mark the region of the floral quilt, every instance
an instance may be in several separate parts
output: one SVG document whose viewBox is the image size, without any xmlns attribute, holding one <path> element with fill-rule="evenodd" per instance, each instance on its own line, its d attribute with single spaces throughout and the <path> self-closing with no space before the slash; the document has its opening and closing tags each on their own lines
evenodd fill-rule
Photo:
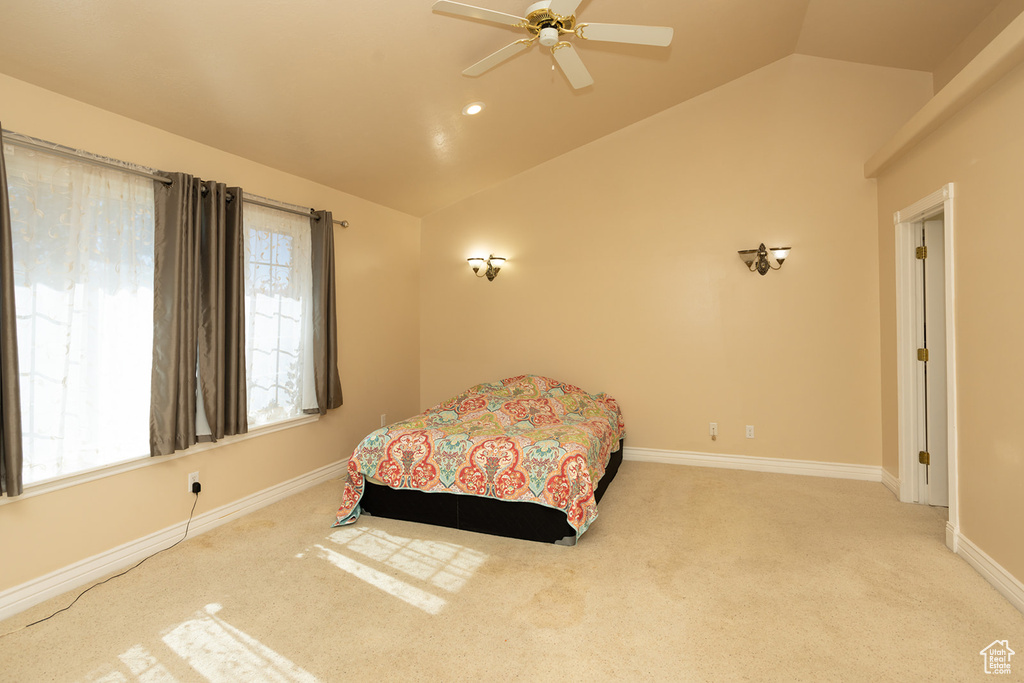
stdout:
<svg viewBox="0 0 1024 683">
<path fill-rule="evenodd" d="M 359 504 L 367 477 L 395 488 L 491 497 L 503 500 L 532 502 L 562 510 L 579 537 L 598 516 L 594 492 L 605 471 L 610 455 L 624 434 L 624 423 L 617 402 L 605 394 L 590 394 L 577 387 L 546 377 L 526 375 L 478 385 L 416 416 L 372 432 L 356 448 L 348 464 L 349 477 L 335 526 L 354 523 L 360 514 Z"/>
</svg>

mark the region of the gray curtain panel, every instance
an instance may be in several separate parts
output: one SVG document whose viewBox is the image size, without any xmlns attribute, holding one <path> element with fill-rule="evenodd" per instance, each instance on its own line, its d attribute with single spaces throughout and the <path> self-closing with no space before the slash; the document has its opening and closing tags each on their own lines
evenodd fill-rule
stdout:
<svg viewBox="0 0 1024 683">
<path fill-rule="evenodd" d="M 212 440 L 247 431 L 247 419 L 244 344 L 244 258 L 241 189 L 172 172 L 170 186 L 157 182 L 155 197 L 154 337 L 150 421 L 151 456 L 163 455 L 187 448 L 200 440 Z M 210 427 L 210 435 L 196 436 L 197 382 L 201 389 L 203 413 Z"/>
<path fill-rule="evenodd" d="M 247 433 L 245 345 L 244 277 L 245 267 L 242 190 L 211 181 L 204 184 L 200 254 L 200 312 L 198 347 L 199 379 L 205 412 L 210 426 L 210 436 L 198 438 L 216 440 L 225 436 Z"/>
<path fill-rule="evenodd" d="M 188 174 L 170 173 L 172 181 L 170 186 L 155 180 L 154 289 L 154 329 L 150 421 L 150 447 L 152 456 L 164 455 L 187 448 L 197 442 L 195 423 L 200 250 L 202 217 L 201 183 Z"/>
<path fill-rule="evenodd" d="M 12 245 L 12 239 L 6 169 L 3 152 L 3 135 L 0 127 L 0 493 L 12 497 L 22 494 L 22 434 L 20 402 L 18 351 L 17 347 Z"/>
<path fill-rule="evenodd" d="M 332 212 L 328 211 L 314 211 L 311 217 L 312 247 L 314 367 L 317 403 L 321 415 L 342 405 L 342 391 L 338 368 L 338 348 L 335 277 L 335 256 Z"/>
</svg>

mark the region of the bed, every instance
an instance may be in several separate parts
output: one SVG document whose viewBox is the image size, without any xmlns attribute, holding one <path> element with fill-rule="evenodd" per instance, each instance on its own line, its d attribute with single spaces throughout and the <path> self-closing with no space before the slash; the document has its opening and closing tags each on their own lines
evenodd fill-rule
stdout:
<svg viewBox="0 0 1024 683">
<path fill-rule="evenodd" d="M 605 394 L 591 394 L 564 382 L 536 375 L 524 375 L 474 387 L 411 418 L 374 431 L 358 445 L 348 463 L 348 476 L 335 526 L 355 523 L 361 514 L 413 521 L 535 541 L 573 545 L 598 516 L 597 505 L 621 464 L 624 423 L 616 400 Z"/>
</svg>

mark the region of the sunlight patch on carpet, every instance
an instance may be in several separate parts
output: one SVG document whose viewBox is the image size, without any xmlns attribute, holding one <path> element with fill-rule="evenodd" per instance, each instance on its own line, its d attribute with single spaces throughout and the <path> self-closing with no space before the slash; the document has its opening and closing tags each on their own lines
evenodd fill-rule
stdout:
<svg viewBox="0 0 1024 683">
<path fill-rule="evenodd" d="M 452 543 L 405 538 L 390 534 L 381 530 L 349 527 L 340 529 L 331 534 L 330 540 L 368 558 L 396 569 L 410 576 L 452 593 L 459 591 L 487 558 L 486 554 Z"/>
<path fill-rule="evenodd" d="M 164 636 L 163 641 L 191 667 L 211 683 L 236 681 L 259 682 L 281 681 L 301 683 L 317 683 L 317 678 L 259 641 L 217 617 L 220 605 L 212 604 L 206 606 L 205 612 L 199 612 L 196 618 L 182 623 Z"/>
<path fill-rule="evenodd" d="M 430 614 L 437 615 L 447 602 L 443 599 L 359 562 L 335 551 L 318 544 L 314 546 L 320 550 L 320 556 L 344 571 Z"/>
</svg>

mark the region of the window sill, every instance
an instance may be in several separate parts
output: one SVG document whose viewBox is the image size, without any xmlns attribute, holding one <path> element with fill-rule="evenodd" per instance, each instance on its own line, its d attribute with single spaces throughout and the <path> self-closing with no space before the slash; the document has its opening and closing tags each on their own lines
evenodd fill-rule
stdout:
<svg viewBox="0 0 1024 683">
<path fill-rule="evenodd" d="M 313 414 L 290 419 L 255 428 L 245 434 L 226 437 L 216 442 L 200 442 L 183 451 L 178 451 L 173 454 L 155 457 L 145 456 L 122 462 L 79 472 L 67 476 L 42 481 L 25 486 L 22 495 L 15 497 L 0 497 L 0 507 L 28 498 L 49 493 L 103 478 L 157 464 L 269 434 L 274 432 L 310 424 L 319 420 L 320 414 Z"/>
</svg>

